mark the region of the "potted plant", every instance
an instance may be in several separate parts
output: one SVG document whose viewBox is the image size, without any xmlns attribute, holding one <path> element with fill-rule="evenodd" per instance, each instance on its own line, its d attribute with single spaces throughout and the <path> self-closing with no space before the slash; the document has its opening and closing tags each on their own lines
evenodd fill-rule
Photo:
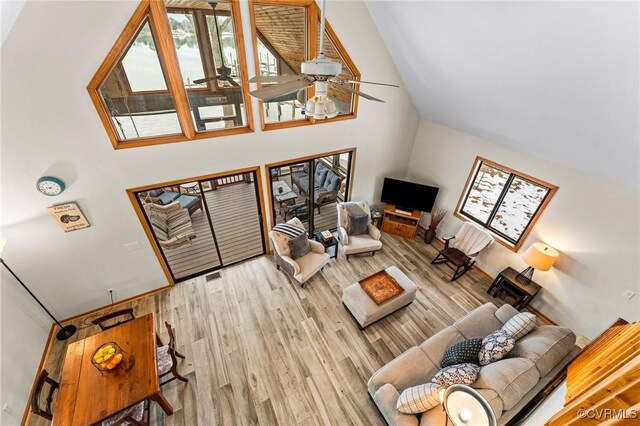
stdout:
<svg viewBox="0 0 640 426">
<path fill-rule="evenodd" d="M 443 208 L 436 208 L 431 214 L 429 228 L 425 232 L 424 242 L 428 244 L 432 242 L 436 235 L 436 230 L 439 225 L 447 214 L 447 210 Z"/>
</svg>

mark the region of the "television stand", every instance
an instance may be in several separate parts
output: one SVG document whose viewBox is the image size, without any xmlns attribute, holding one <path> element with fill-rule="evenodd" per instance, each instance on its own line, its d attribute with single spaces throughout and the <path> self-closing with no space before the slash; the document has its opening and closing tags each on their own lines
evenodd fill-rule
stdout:
<svg viewBox="0 0 640 426">
<path fill-rule="evenodd" d="M 396 206 L 391 204 L 387 204 L 384 209 L 384 214 L 382 226 L 382 231 L 406 238 L 413 238 L 416 233 L 418 224 L 423 212 L 414 210 L 413 212 L 404 212 L 401 210 L 396 209 Z"/>
</svg>

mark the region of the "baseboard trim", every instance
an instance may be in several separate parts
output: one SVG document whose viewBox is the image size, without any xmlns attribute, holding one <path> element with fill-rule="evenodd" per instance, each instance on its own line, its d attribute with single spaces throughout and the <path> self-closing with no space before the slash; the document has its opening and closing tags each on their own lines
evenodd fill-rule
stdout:
<svg viewBox="0 0 640 426">
<path fill-rule="evenodd" d="M 151 290 L 141 294 L 124 299 L 120 301 L 114 303 L 113 305 L 109 304 L 91 310 L 83 313 L 78 314 L 60 321 L 62 323 L 70 322 L 75 320 L 92 314 L 99 311 L 107 309 L 113 307 L 117 307 L 124 304 L 129 303 L 138 299 L 146 297 L 152 295 L 156 293 L 173 287 L 172 285 L 166 285 L 166 286 Z"/>
<path fill-rule="evenodd" d="M 543 322 L 548 325 L 553 325 L 557 326 L 558 324 L 556 323 L 537 309 L 532 307 L 529 305 L 523 308 L 534 314 Z M 476 264 L 471 267 L 492 282 L 495 278 L 481 268 Z M 437 238 L 433 241 L 436 241 L 444 247 L 444 242 L 439 238 Z"/>
</svg>

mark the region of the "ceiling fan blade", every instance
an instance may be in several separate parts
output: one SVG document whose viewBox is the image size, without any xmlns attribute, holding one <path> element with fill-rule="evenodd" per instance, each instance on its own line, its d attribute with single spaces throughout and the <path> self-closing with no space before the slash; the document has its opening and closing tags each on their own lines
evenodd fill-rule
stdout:
<svg viewBox="0 0 640 426">
<path fill-rule="evenodd" d="M 212 76 L 214 77 L 207 77 L 200 79 L 193 80 L 192 83 L 196 84 L 200 84 L 204 83 L 208 81 L 216 80 L 218 77 L 216 76 Z"/>
<path fill-rule="evenodd" d="M 239 87 L 239 85 L 234 79 L 229 76 L 218 76 L 218 81 L 225 81 L 231 84 L 232 86 Z"/>
<path fill-rule="evenodd" d="M 366 84 L 370 84 L 383 86 L 399 88 L 399 85 L 390 84 L 384 83 L 374 82 L 358 80 L 343 80 L 333 79 L 330 81 L 334 81 L 340 83 L 349 83 Z"/>
<path fill-rule="evenodd" d="M 297 92 L 296 97 L 297 102 L 304 106 L 306 103 L 306 94 L 305 89 L 302 89 Z"/>
<path fill-rule="evenodd" d="M 256 76 L 250 79 L 248 83 L 282 83 L 291 81 L 299 79 L 299 76 L 295 75 L 279 75 L 277 76 Z"/>
<path fill-rule="evenodd" d="M 379 102 L 386 103 L 383 100 L 376 98 L 372 96 L 356 90 L 346 85 L 330 80 L 329 83 L 332 86 L 352 93 L 360 96 L 367 99 Z"/>
<path fill-rule="evenodd" d="M 301 78 L 301 79 L 280 84 L 270 86 L 250 92 L 250 95 L 263 101 L 268 101 L 272 99 L 289 93 L 296 92 L 300 90 L 313 85 L 314 83 L 305 78 Z"/>
</svg>

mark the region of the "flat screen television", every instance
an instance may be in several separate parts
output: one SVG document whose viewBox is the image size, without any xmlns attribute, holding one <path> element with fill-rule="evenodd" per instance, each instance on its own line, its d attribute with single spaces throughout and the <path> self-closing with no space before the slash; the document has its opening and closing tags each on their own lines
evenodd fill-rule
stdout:
<svg viewBox="0 0 640 426">
<path fill-rule="evenodd" d="M 397 209 L 410 211 L 415 210 L 426 212 L 431 212 L 438 192 L 439 188 L 411 182 L 389 178 L 385 178 L 382 191 L 381 202 L 395 205 Z"/>
</svg>

